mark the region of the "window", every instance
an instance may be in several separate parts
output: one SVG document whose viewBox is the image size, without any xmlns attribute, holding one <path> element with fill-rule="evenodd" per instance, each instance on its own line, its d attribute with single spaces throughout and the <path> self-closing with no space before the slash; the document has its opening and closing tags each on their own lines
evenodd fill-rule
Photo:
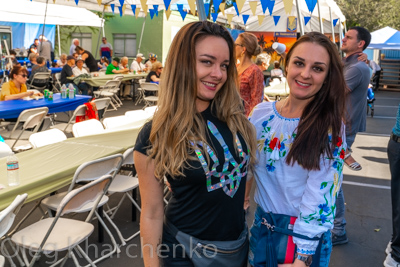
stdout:
<svg viewBox="0 0 400 267">
<path fill-rule="evenodd" d="M 6 54 L 6 49 L 4 43 L 4 41 L 5 39 L 8 47 L 8 49 L 12 49 L 11 42 L 12 38 L 12 34 L 11 27 L 7 26 L 0 26 L 0 47 L 2 50 L 2 54 Z"/>
<path fill-rule="evenodd" d="M 114 42 L 114 47 L 113 45 L 114 50 L 113 54 L 117 57 L 121 57 L 125 56 L 130 57 L 135 57 L 136 55 L 136 34 L 113 34 Z"/>
<path fill-rule="evenodd" d="M 80 46 L 86 50 L 91 51 L 92 47 L 92 34 L 90 33 L 72 33 L 71 38 L 74 39 L 79 39 L 80 43 Z"/>
</svg>

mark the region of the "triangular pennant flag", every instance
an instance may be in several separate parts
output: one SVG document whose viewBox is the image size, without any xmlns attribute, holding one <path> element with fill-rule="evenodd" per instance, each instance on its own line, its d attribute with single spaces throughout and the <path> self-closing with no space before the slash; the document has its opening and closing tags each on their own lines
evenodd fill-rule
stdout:
<svg viewBox="0 0 400 267">
<path fill-rule="evenodd" d="M 165 10 L 165 12 L 167 19 L 168 20 L 171 14 L 171 10 L 169 9 L 167 10 Z"/>
<path fill-rule="evenodd" d="M 168 10 L 169 10 L 169 5 L 170 7 L 171 0 L 162 0 L 164 1 L 165 9 Z M 167 20 L 169 17 L 170 16 L 167 16 Z"/>
<path fill-rule="evenodd" d="M 183 21 L 184 21 L 185 18 L 187 14 L 183 9 L 183 8 L 182 6 L 182 10 L 178 10 L 181 16 Z"/>
<path fill-rule="evenodd" d="M 270 2 L 270 0 L 260 0 L 262 8 L 263 13 L 265 14 L 266 9 L 267 11 L 268 6 L 268 2 Z"/>
<path fill-rule="evenodd" d="M 309 21 L 310 21 L 311 17 L 309 16 L 304 16 L 304 21 L 306 26 Z"/>
<path fill-rule="evenodd" d="M 147 15 L 148 6 L 147 5 L 147 1 L 145 0 L 140 0 L 141 4 L 141 8 L 145 13 Z"/>
<path fill-rule="evenodd" d="M 230 24 L 234 16 L 234 14 L 226 14 L 227 20 L 228 20 L 228 24 Z"/>
<path fill-rule="evenodd" d="M 190 0 L 186 1 L 188 2 L 190 10 L 190 13 L 193 15 L 195 15 L 196 11 L 195 0 Z"/>
<path fill-rule="evenodd" d="M 125 14 L 126 7 L 125 3 L 122 7 L 122 12 L 124 16 Z"/>
<path fill-rule="evenodd" d="M 102 2 L 102 0 L 97 0 L 99 6 L 101 6 Z"/>
<path fill-rule="evenodd" d="M 140 13 L 140 8 L 136 8 L 135 15 L 135 16 L 137 19 Z"/>
<path fill-rule="evenodd" d="M 256 13 L 257 5 L 258 2 L 250 1 L 252 2 L 248 2 L 250 6 L 250 8 L 252 12 L 252 13 L 255 17 Z"/>
<path fill-rule="evenodd" d="M 122 17 L 123 13 L 122 9 L 123 7 L 124 6 L 120 6 L 118 7 L 119 11 L 120 17 Z"/>
<path fill-rule="evenodd" d="M 104 10 L 107 11 L 108 11 L 109 5 L 105 4 L 104 6 Z"/>
<path fill-rule="evenodd" d="M 153 9 L 149 9 L 149 11 L 151 19 L 153 19 L 154 15 L 155 15 L 155 11 Z"/>
<path fill-rule="evenodd" d="M 158 18 L 158 11 L 159 5 L 153 5 L 153 9 L 155 13 L 155 14 Z"/>
<path fill-rule="evenodd" d="M 206 16 L 207 18 L 209 16 L 210 6 L 210 4 L 209 3 L 205 3 L 204 5 Z"/>
<path fill-rule="evenodd" d="M 265 17 L 264 15 L 258 15 L 258 21 L 260 26 L 261 26 L 263 21 Z"/>
<path fill-rule="evenodd" d="M 124 0 L 119 0 L 120 6 L 123 6 L 124 4 Z"/>
<path fill-rule="evenodd" d="M 233 2 L 233 5 L 235 9 L 237 15 L 238 17 L 240 13 L 239 12 L 236 2 Z"/>
<path fill-rule="evenodd" d="M 312 13 L 316 5 L 317 1 L 318 0 L 305 0 L 306 3 L 309 11 Z"/>
<path fill-rule="evenodd" d="M 240 13 L 243 7 L 246 0 L 236 0 L 237 5 L 238 13 Z"/>
<path fill-rule="evenodd" d="M 243 21 L 246 26 L 246 24 L 248 19 L 250 15 L 248 15 L 242 14 Z"/>
<path fill-rule="evenodd" d="M 78 5 L 79 0 L 75 0 L 76 5 Z"/>
<path fill-rule="evenodd" d="M 144 10 L 142 8 L 143 13 L 144 11 L 144 16 L 146 17 L 148 13 L 148 11 L 147 4 Z"/>
<path fill-rule="evenodd" d="M 290 14 L 293 6 L 293 0 L 283 0 L 284 7 L 285 11 L 286 14 Z"/>
<path fill-rule="evenodd" d="M 219 7 L 220 11 L 221 11 L 223 16 L 225 16 L 225 3 L 221 3 Z"/>
<path fill-rule="evenodd" d="M 274 21 L 275 25 L 276 26 L 280 19 L 280 16 L 273 16 Z"/>
<path fill-rule="evenodd" d="M 334 19 L 333 22 L 334 27 L 335 27 L 338 21 L 338 19 Z"/>
<path fill-rule="evenodd" d="M 218 15 L 218 13 L 211 13 L 212 18 L 214 23 L 216 22 Z"/>
<path fill-rule="evenodd" d="M 110 4 L 113 15 L 114 14 L 115 6 L 115 4 Z"/>
<path fill-rule="evenodd" d="M 136 7 L 136 5 L 131 5 L 131 8 L 134 15 L 135 15 Z"/>
<path fill-rule="evenodd" d="M 220 5 L 222 1 L 223 0 L 213 0 L 214 12 L 217 13 L 218 13 L 218 10 Z"/>
<path fill-rule="evenodd" d="M 275 7 L 275 0 L 270 0 L 267 2 L 267 6 L 269 11 L 270 16 L 272 16 L 274 5 Z"/>
<path fill-rule="evenodd" d="M 183 11 L 183 4 L 177 4 L 178 11 Z"/>
</svg>

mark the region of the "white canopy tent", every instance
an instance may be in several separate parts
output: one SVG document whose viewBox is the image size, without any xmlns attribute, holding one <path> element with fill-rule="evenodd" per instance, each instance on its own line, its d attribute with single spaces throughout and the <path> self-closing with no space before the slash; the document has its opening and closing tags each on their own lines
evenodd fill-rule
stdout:
<svg viewBox="0 0 400 267">
<path fill-rule="evenodd" d="M 24 0 L 0 0 L 0 20 L 9 22 L 30 23 L 44 24 L 53 25 L 68 25 L 85 26 L 102 27 L 102 19 L 92 12 L 84 8 L 76 7 L 72 7 L 55 4 L 49 4 L 47 7 L 46 19 L 44 22 L 44 18 L 46 10 L 46 4 L 42 3 Z"/>
<path fill-rule="evenodd" d="M 272 15 L 270 16 L 268 8 L 265 13 L 263 13 L 261 3 L 257 3 L 256 13 L 254 17 L 250 7 L 249 1 L 247 0 L 244 5 L 240 13 L 241 14 L 250 15 L 245 26 L 244 24 L 242 16 L 237 16 L 234 6 L 225 10 L 225 16 L 220 12 L 217 20 L 220 22 L 227 22 L 227 18 L 226 14 L 235 14 L 232 20 L 233 24 L 237 24 L 249 31 L 281 32 L 286 32 L 287 26 L 287 19 L 289 16 L 293 16 L 297 17 L 296 0 L 292 0 L 293 4 L 291 11 L 287 14 L 282 0 L 276 0 L 274 6 Z M 332 33 L 332 25 L 331 21 L 334 19 L 340 19 L 335 27 L 340 27 L 341 22 L 345 21 L 345 18 L 337 4 L 332 0 L 319 0 L 323 30 L 324 33 Z M 312 17 L 308 23 L 304 28 L 305 32 L 314 31 L 320 31 L 319 20 L 318 4 L 316 5 L 312 14 L 310 12 L 306 4 L 305 0 L 299 0 L 299 7 L 301 15 L 301 20 L 298 19 L 297 24 L 297 30 L 300 31 L 299 23 L 304 23 L 304 16 Z M 258 15 L 264 15 L 265 17 L 261 25 L 259 25 L 258 19 Z M 281 16 L 276 26 L 275 24 L 273 16 Z"/>
</svg>

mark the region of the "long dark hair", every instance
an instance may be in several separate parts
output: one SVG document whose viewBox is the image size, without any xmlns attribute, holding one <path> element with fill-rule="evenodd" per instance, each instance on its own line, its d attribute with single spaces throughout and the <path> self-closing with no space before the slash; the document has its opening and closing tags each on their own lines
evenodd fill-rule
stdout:
<svg viewBox="0 0 400 267">
<path fill-rule="evenodd" d="M 326 155 L 332 159 L 333 151 L 341 135 L 341 130 L 345 107 L 345 97 L 346 87 L 341 60 L 336 46 L 323 34 L 316 32 L 310 32 L 297 40 L 288 53 L 285 60 L 285 66 L 288 66 L 292 55 L 297 46 L 307 42 L 317 44 L 325 48 L 328 53 L 330 59 L 329 70 L 324 83 L 321 88 L 314 97 L 303 110 L 297 130 L 297 135 L 288 154 L 286 162 L 292 165 L 295 161 L 304 168 L 310 170 L 320 170 L 320 159 L 322 155 Z M 329 132 L 332 136 L 332 140 L 329 143 Z"/>
</svg>

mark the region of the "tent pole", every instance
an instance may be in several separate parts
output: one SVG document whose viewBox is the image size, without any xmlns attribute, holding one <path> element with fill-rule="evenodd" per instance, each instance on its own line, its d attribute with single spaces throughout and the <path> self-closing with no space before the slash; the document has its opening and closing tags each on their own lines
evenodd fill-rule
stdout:
<svg viewBox="0 0 400 267">
<path fill-rule="evenodd" d="M 44 18 L 43 28 L 42 33 L 42 37 L 44 37 L 44 33 L 45 29 L 46 21 L 47 12 L 48 0 L 46 0 L 46 6 Z M 39 53 L 40 54 L 42 46 L 42 42 L 43 40 L 44 39 L 40 40 Z"/>
<path fill-rule="evenodd" d="M 339 50 L 341 53 L 342 41 L 343 37 L 342 39 L 343 32 L 342 23 L 340 19 L 340 17 L 338 21 L 339 25 L 339 41 L 340 45 Z"/>
<path fill-rule="evenodd" d="M 330 18 L 331 22 L 332 35 L 332 39 L 333 43 L 336 43 L 335 39 L 335 35 L 333 22 L 332 13 L 331 7 L 329 7 Z"/>
<path fill-rule="evenodd" d="M 97 43 L 95 55 L 98 55 L 97 54 L 99 50 L 99 45 L 101 33 L 101 30 L 103 30 L 103 36 L 105 36 L 104 33 L 104 16 L 106 4 L 104 4 L 102 13 L 102 17 L 101 28 L 99 30 L 98 37 L 98 41 Z M 96 59 L 97 56 L 95 56 Z"/>
<path fill-rule="evenodd" d="M 319 2 L 321 1 L 317 1 L 318 12 L 319 22 L 320 29 L 320 33 L 324 34 L 324 30 L 322 22 L 321 12 L 320 8 L 320 4 Z"/>
<path fill-rule="evenodd" d="M 140 39 L 138 48 L 137 53 L 140 53 L 140 51 L 142 40 L 144 30 L 145 26 L 145 24 L 147 16 L 145 16 L 144 19 L 144 21 L 142 25 L 142 29 Z"/>
<path fill-rule="evenodd" d="M 61 56 L 61 49 L 60 34 L 60 29 L 59 25 L 57 25 L 58 39 L 59 52 L 59 56 Z"/>
<path fill-rule="evenodd" d="M 299 4 L 299 2 L 300 1 L 296 0 L 296 6 L 298 18 L 298 22 L 300 27 L 300 36 L 303 36 L 304 34 L 304 24 L 303 20 L 301 16 Z"/>
<path fill-rule="evenodd" d="M 207 17 L 205 11 L 204 5 L 204 1 L 202 0 L 196 0 L 197 10 L 199 19 L 202 21 L 208 20 L 207 19 Z"/>
</svg>

